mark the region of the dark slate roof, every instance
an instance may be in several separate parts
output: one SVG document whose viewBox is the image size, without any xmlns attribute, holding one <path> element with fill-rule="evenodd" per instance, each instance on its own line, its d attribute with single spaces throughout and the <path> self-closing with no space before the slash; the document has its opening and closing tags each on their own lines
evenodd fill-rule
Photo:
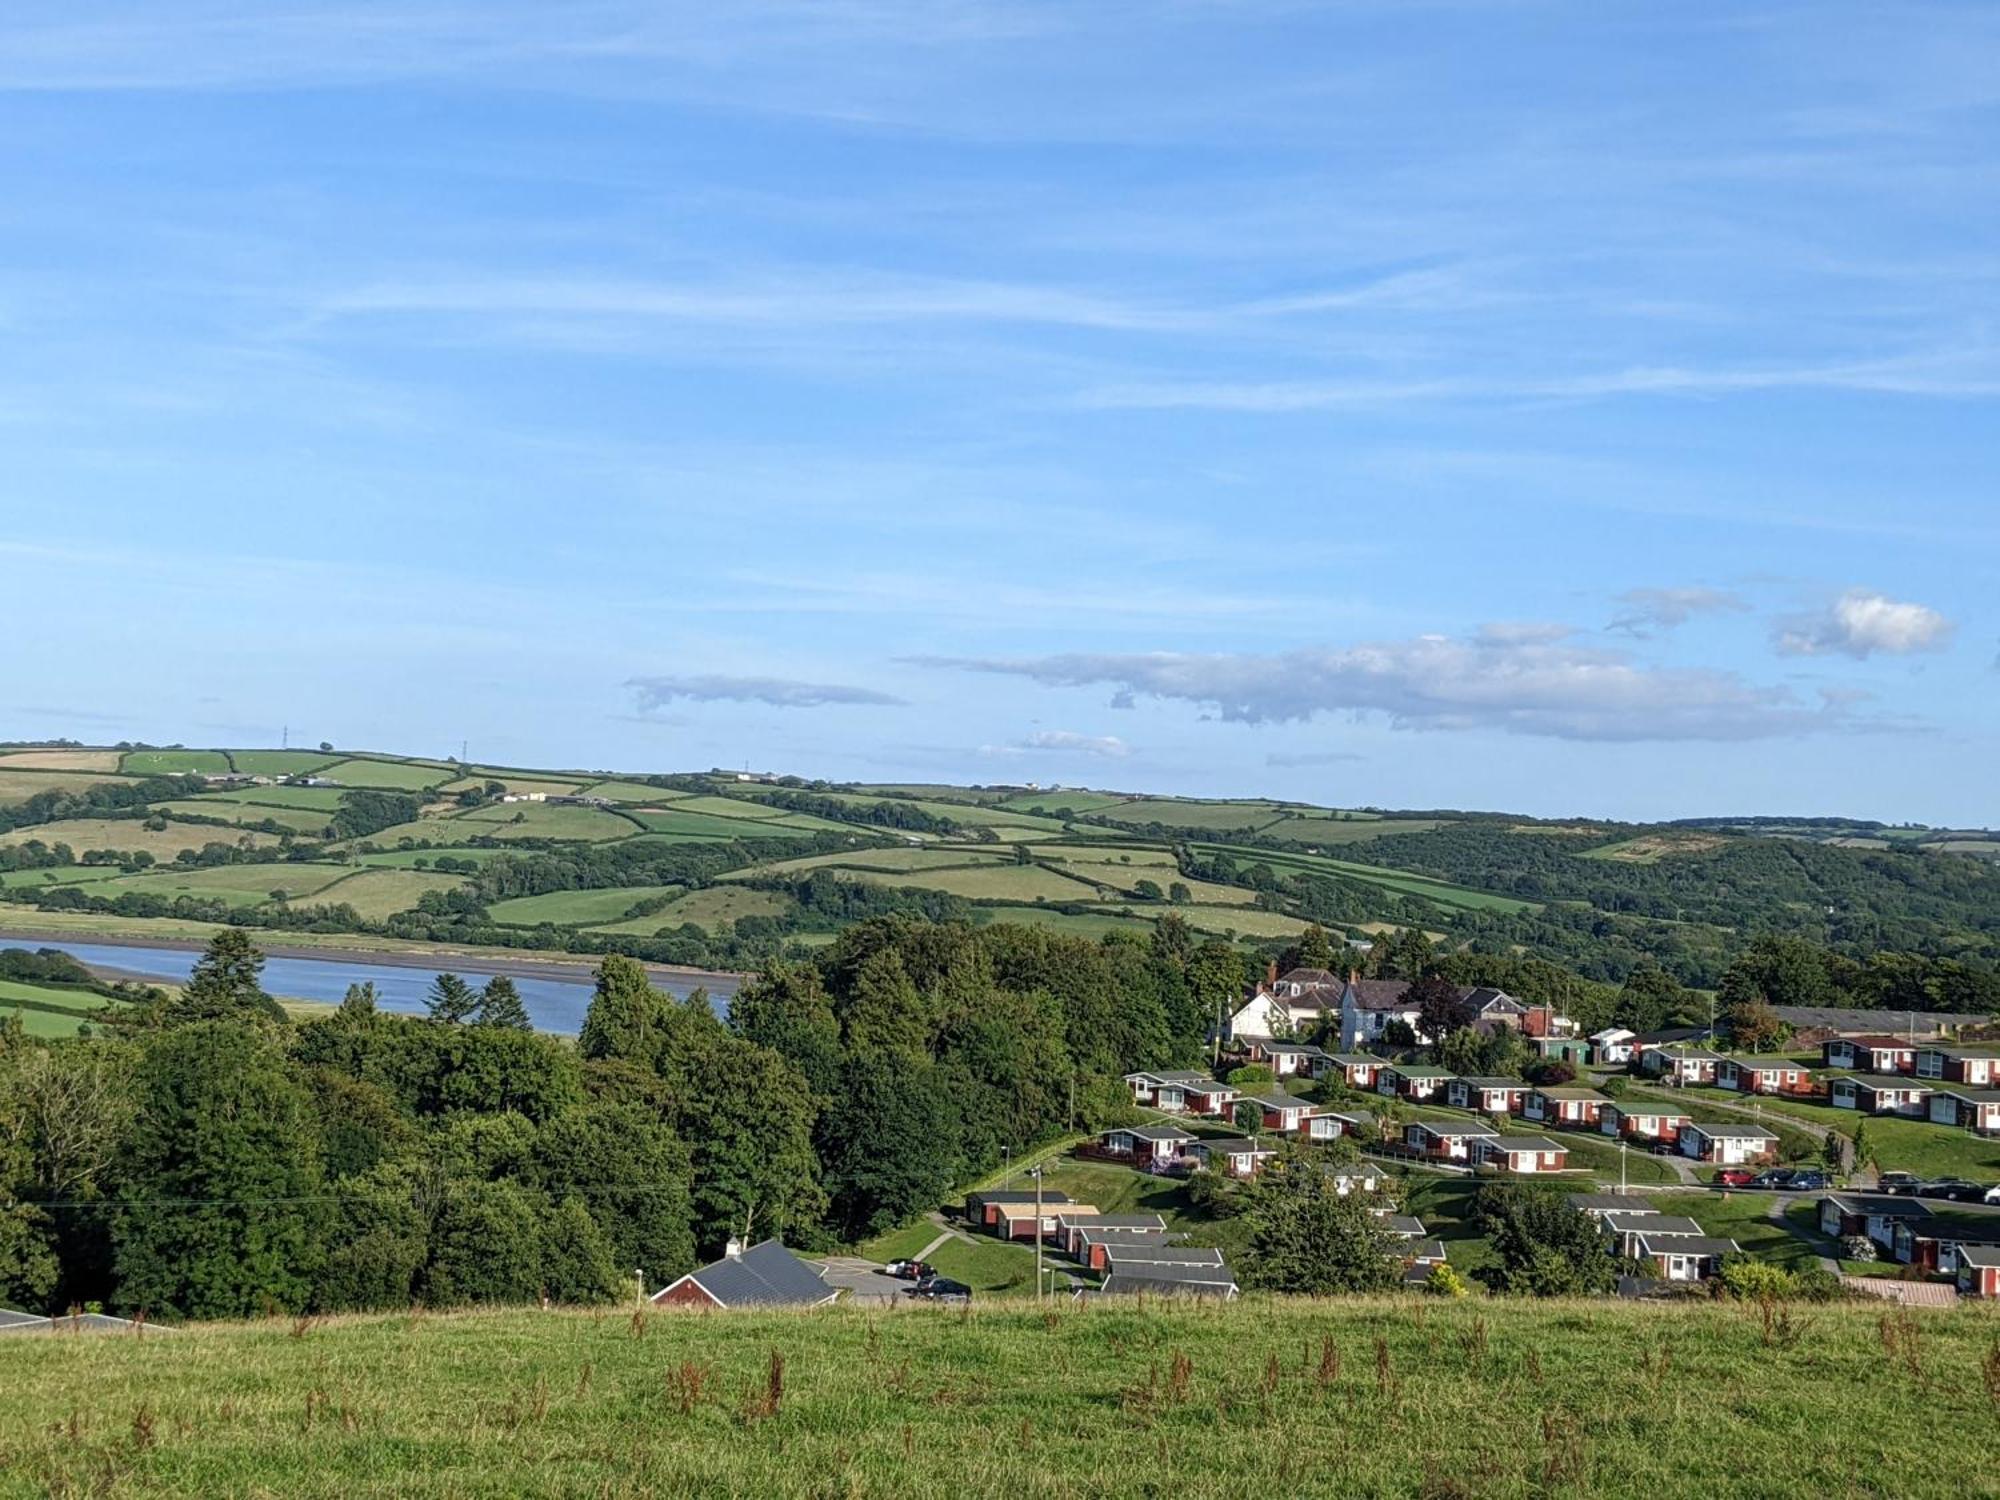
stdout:
<svg viewBox="0 0 2000 1500">
<path fill-rule="evenodd" d="M 1916 1044 L 1918 1050 L 1930 1051 L 1951 1059 L 2000 1058 L 2000 1046 L 1948 1046 L 1935 1044 L 1927 1045 L 1920 1042 Z"/>
<path fill-rule="evenodd" d="M 1960 1247 L 1957 1253 L 1961 1262 L 1975 1268 L 1989 1268 L 2000 1267 L 2000 1245 L 1968 1245 Z"/>
<path fill-rule="evenodd" d="M 1150 1266 L 1108 1275 L 1098 1290 L 1099 1295 L 1133 1294 L 1143 1292 L 1162 1295 L 1231 1297 L 1236 1294 L 1237 1285 L 1233 1275 L 1224 1268 L 1178 1268 L 1170 1266 Z M 1199 1276 L 1181 1276 L 1169 1274 L 1178 1269 L 1202 1271 L 1207 1274 Z"/>
<path fill-rule="evenodd" d="M 1946 1094 L 1964 1101 L 1976 1103 L 2000 1103 L 2000 1089 L 1980 1088 L 1969 1088 L 1961 1086 L 1948 1086 L 1944 1080 L 1929 1080 L 1929 1084 L 1936 1092 Z"/>
<path fill-rule="evenodd" d="M 1270 1109 L 1279 1110 L 1307 1108 L 1313 1107 L 1311 1101 L 1299 1098 L 1281 1090 L 1274 1090 L 1270 1092 L 1249 1096 L 1247 1102 L 1255 1103 Z"/>
<path fill-rule="evenodd" d="M 691 1273 L 691 1278 L 723 1307 L 766 1305 L 811 1306 L 831 1299 L 834 1294 L 817 1271 L 802 1261 L 776 1239 L 768 1240 Z"/>
<path fill-rule="evenodd" d="M 1798 1061 L 1791 1056 L 1779 1054 L 1726 1056 L 1724 1060 L 1738 1067 L 1759 1070 L 1810 1070 L 1810 1065 Z"/>
<path fill-rule="evenodd" d="M 1136 1243 L 1131 1245 L 1109 1244 L 1105 1247 L 1107 1263 L 1114 1272 L 1130 1265 L 1169 1265 L 1195 1267 L 1222 1267 L 1226 1262 L 1221 1250 L 1217 1248 L 1145 1243 Z"/>
<path fill-rule="evenodd" d="M 1705 1039 L 1710 1033 L 1707 1027 L 1680 1027 L 1637 1034 L 1633 1039 L 1634 1045 L 1650 1047 Z"/>
<path fill-rule="evenodd" d="M 1525 1089 L 1529 1087 L 1524 1079 L 1495 1076 L 1475 1076 L 1459 1078 L 1455 1080 L 1473 1088 L 1484 1089 Z"/>
<path fill-rule="evenodd" d="M 1182 1141 L 1192 1139 L 1191 1133 L 1169 1126 L 1136 1126 L 1118 1128 L 1104 1133 L 1108 1134 L 1126 1134 L 1138 1139 L 1155 1142 L 1160 1141 Z"/>
<path fill-rule="evenodd" d="M 1416 1261 L 1422 1263 L 1441 1263 L 1447 1260 L 1446 1248 L 1442 1239 L 1432 1238 L 1424 1238 L 1411 1245 L 1399 1246 L 1399 1253 L 1407 1253 Z"/>
<path fill-rule="evenodd" d="M 1909 1050 L 1921 1044 L 1906 1039 L 1887 1035 L 1868 1035 L 1864 1036 L 1828 1038 L 1827 1045 L 1839 1042 L 1855 1048 L 1889 1050 Z"/>
<path fill-rule="evenodd" d="M 1191 1141 L 1188 1147 L 1189 1153 L 1202 1152 L 1226 1154 L 1238 1154 L 1252 1151 L 1275 1154 L 1275 1147 L 1243 1137 L 1211 1137 Z"/>
<path fill-rule="evenodd" d="M 1940 1085 L 1940 1080 L 1918 1078 L 1907 1075 L 1867 1075 L 1863 1074 L 1833 1079 L 1835 1085 L 1845 1082 L 1861 1088 L 1877 1091 L 1892 1089 L 1914 1089 L 1924 1092 L 1936 1091 Z"/>
<path fill-rule="evenodd" d="M 1637 1243 L 1641 1253 L 1649 1255 L 1663 1254 L 1719 1256 L 1736 1252 L 1738 1247 L 1734 1241 L 1726 1238 L 1699 1236 L 1661 1236 L 1656 1245 L 1648 1236 L 1641 1234 Z"/>
<path fill-rule="evenodd" d="M 1426 1232 L 1425 1227 L 1420 1218 L 1408 1215 L 1388 1214 L 1378 1216 L 1384 1228 L 1391 1234 L 1405 1238 L 1422 1237 Z"/>
<path fill-rule="evenodd" d="M 1922 1200 L 1910 1196 L 1853 1192 L 1840 1192 L 1825 1195 L 1822 1201 L 1834 1203 L 1840 1212 L 1895 1219 L 1922 1219 L 1932 1217 L 1935 1211 Z"/>
<path fill-rule="evenodd" d="M 1545 1099 L 1561 1101 L 1611 1102 L 1608 1096 L 1593 1088 L 1577 1086 L 1538 1087 L 1531 1092 Z"/>
<path fill-rule="evenodd" d="M 1332 1055 L 1332 1060 L 1344 1066 L 1383 1066 L 1388 1064 L 1389 1060 L 1377 1055 L 1365 1053 L 1342 1053 Z"/>
<path fill-rule="evenodd" d="M 1084 1227 L 1079 1230 L 1080 1240 L 1087 1245 L 1148 1245 L 1165 1246 L 1170 1242 L 1165 1228 L 1127 1229 L 1115 1230 Z"/>
<path fill-rule="evenodd" d="M 1691 1122 L 1686 1128 L 1700 1133 L 1712 1139 L 1777 1139 L 1776 1133 L 1764 1127 L 1751 1125 Z"/>
<path fill-rule="evenodd" d="M 1437 1135 L 1452 1135 L 1494 1137 L 1499 1133 L 1494 1126 L 1484 1121 L 1463 1119 L 1456 1117 L 1423 1117 L 1411 1120 L 1408 1124 L 1421 1126 Z"/>
<path fill-rule="evenodd" d="M 1632 1215 L 1612 1211 L 1604 1215 L 1603 1224 L 1614 1233 L 1623 1234 L 1628 1232 L 1660 1236 L 1685 1237 L 1699 1237 L 1705 1233 L 1701 1226 L 1691 1218 L 1649 1213 Z"/>
<path fill-rule="evenodd" d="M 1484 1147 L 1511 1153 L 1533 1152 L 1566 1151 L 1567 1147 L 1556 1141 L 1544 1136 L 1499 1136 L 1480 1139 Z"/>
<path fill-rule="evenodd" d="M 1317 1045 L 1304 1043 L 1259 1040 L 1257 1044 L 1264 1052 L 1294 1054 L 1310 1057 L 1326 1057 L 1330 1055 Z"/>
<path fill-rule="evenodd" d="M 1163 1216 L 1156 1214 L 1105 1214 L 1087 1213 L 1065 1218 L 1073 1225 L 1086 1233 L 1109 1231 L 1130 1232 L 1144 1230 L 1156 1230 L 1164 1232 L 1167 1226 Z"/>
<path fill-rule="evenodd" d="M 1658 1210 L 1649 1200 L 1631 1195 L 1612 1193 L 1577 1193 L 1566 1196 L 1569 1206 L 1580 1211 L 1595 1211 L 1601 1213 L 1617 1213 L 1629 1216 L 1658 1214 Z"/>
</svg>

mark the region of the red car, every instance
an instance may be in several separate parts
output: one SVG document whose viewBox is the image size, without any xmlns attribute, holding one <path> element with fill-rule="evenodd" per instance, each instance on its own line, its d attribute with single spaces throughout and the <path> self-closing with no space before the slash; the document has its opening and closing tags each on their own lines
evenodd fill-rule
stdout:
<svg viewBox="0 0 2000 1500">
<path fill-rule="evenodd" d="M 1713 1180 L 1716 1185 L 1723 1187 L 1744 1187 L 1750 1185 L 1757 1175 L 1754 1170 L 1746 1167 L 1726 1167 L 1717 1171 Z"/>
</svg>

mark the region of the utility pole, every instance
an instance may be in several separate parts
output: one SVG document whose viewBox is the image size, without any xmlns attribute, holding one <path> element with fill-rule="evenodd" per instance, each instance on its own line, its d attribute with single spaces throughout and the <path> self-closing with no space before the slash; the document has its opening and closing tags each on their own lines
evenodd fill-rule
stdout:
<svg viewBox="0 0 2000 1500">
<path fill-rule="evenodd" d="M 1627 1174 L 1627 1152 L 1628 1146 L 1627 1141 L 1620 1139 L 1620 1158 L 1621 1168 L 1620 1191 L 1621 1195 L 1628 1192 Z"/>
<path fill-rule="evenodd" d="M 1036 1206 L 1034 1229 L 1035 1247 L 1035 1282 L 1038 1305 L 1043 1301 L 1042 1256 L 1043 1245 L 1042 1226 L 1042 1183 L 1043 1169 L 1038 1164 L 1030 1173 L 1035 1182 Z"/>
</svg>

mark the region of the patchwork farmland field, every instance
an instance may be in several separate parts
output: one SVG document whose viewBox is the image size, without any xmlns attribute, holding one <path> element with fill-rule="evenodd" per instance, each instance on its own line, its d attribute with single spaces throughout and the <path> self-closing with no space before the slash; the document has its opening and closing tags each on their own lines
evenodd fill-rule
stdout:
<svg viewBox="0 0 2000 1500">
<path fill-rule="evenodd" d="M 332 814 L 305 809 L 263 805 L 206 797 L 201 799 L 172 801 L 153 805 L 153 810 L 172 817 L 219 817 L 240 825 L 270 822 L 294 832 L 319 837 L 328 828 Z M 231 843 L 236 836 L 229 828 L 211 829 L 211 837 Z"/>
<path fill-rule="evenodd" d="M 888 885 L 918 887 L 973 899 L 1019 902 L 1088 902 L 1097 898 L 1096 888 L 1037 866 L 1001 865 L 890 874 L 861 871 L 841 872 L 848 878 Z"/>
<path fill-rule="evenodd" d="M 147 750 L 126 752 L 120 759 L 119 769 L 128 774 L 141 776 L 198 773 L 227 774 L 231 768 L 228 756 L 220 750 Z"/>
<path fill-rule="evenodd" d="M 163 830 L 148 830 L 142 820 L 129 818 L 112 820 L 72 819 L 20 828 L 0 835 L 0 848 L 38 841 L 48 845 L 67 844 L 78 853 L 90 851 L 146 852 L 163 861 L 170 860 L 183 849 L 196 851 L 213 842 L 259 848 L 276 846 L 277 836 L 234 829 L 169 821 Z"/>
<path fill-rule="evenodd" d="M 541 779 L 514 774 L 506 775 L 475 773 L 452 780 L 435 789 L 440 796 L 451 796 L 464 792 L 482 789 L 490 783 L 498 783 L 507 793 L 519 795 L 538 793 L 546 795 L 573 795 L 579 792 L 583 784 L 581 780 Z"/>
<path fill-rule="evenodd" d="M 621 922 L 604 924 L 591 929 L 598 932 L 646 935 L 661 929 L 691 924 L 711 931 L 721 922 L 733 922 L 747 916 L 769 917 L 780 915 L 792 909 L 793 902 L 782 894 L 722 885 L 691 892 L 654 914 Z"/>
<path fill-rule="evenodd" d="M 458 773 L 454 769 L 407 762 L 360 758 L 354 758 L 335 762 L 317 773 L 348 788 L 421 791 L 454 779 Z"/>
<path fill-rule="evenodd" d="M 206 795 L 202 801 L 228 802 L 271 807 L 284 807 L 332 812 L 340 807 L 348 789 L 329 787 L 308 787 L 275 785 L 226 790 Z"/>
<path fill-rule="evenodd" d="M 679 895 L 680 886 L 630 886 L 557 892 L 497 902 L 488 909 L 494 920 L 509 925 L 534 926 L 546 923 L 561 925 L 588 926 L 616 921 L 638 902 Z"/>
<path fill-rule="evenodd" d="M 246 775 L 281 776 L 312 775 L 343 759 L 339 755 L 320 751 L 281 749 L 277 750 L 234 750 L 227 752 L 233 770 Z"/>
<path fill-rule="evenodd" d="M 0 761 L 0 804 L 19 803 L 47 791 L 78 792 L 90 786 L 116 782 L 124 778 L 113 775 L 83 771 L 38 770 L 13 768 L 5 761 Z"/>
<path fill-rule="evenodd" d="M 465 883 L 462 876 L 405 870 L 376 868 L 358 871 L 317 891 L 312 898 L 316 904 L 347 904 L 365 919 L 378 920 L 414 908 L 422 894 L 431 891 L 450 891 Z"/>
<path fill-rule="evenodd" d="M 475 833 L 502 840 L 525 839 L 548 839 L 596 841 L 629 837 L 639 829 L 630 818 L 604 809 L 575 806 L 552 806 L 540 803 L 493 804 L 470 809 L 444 820 L 457 828 L 460 837 Z"/>
<path fill-rule="evenodd" d="M 115 750 L 64 748 L 10 750 L 0 754 L 0 770 L 42 770 L 115 773 L 119 771 L 122 754 Z"/>
<path fill-rule="evenodd" d="M 330 885 L 355 873 L 351 868 L 341 865 L 285 862 L 230 865 L 192 869 L 161 869 L 117 878 L 103 885 L 104 894 L 114 895 L 128 891 L 171 899 L 180 896 L 224 900 L 236 905 L 255 906 L 270 900 L 272 892 L 282 890 L 293 903 L 303 902 Z"/>
</svg>

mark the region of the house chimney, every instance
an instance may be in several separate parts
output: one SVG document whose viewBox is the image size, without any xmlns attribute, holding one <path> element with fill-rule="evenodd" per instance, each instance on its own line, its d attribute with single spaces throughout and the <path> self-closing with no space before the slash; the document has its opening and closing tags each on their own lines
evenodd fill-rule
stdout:
<svg viewBox="0 0 2000 1500">
<path fill-rule="evenodd" d="M 1278 963 L 1273 959 L 1268 962 L 1266 981 L 1268 985 L 1274 986 L 1279 976 Z"/>
<path fill-rule="evenodd" d="M 1350 985 L 1357 985 L 1361 978 L 1361 972 L 1358 967 L 1351 967 L 1348 978 Z"/>
<path fill-rule="evenodd" d="M 740 1257 L 744 1248 L 742 1240 L 732 1235 L 725 1244 L 725 1257 L 735 1259 Z"/>
</svg>

